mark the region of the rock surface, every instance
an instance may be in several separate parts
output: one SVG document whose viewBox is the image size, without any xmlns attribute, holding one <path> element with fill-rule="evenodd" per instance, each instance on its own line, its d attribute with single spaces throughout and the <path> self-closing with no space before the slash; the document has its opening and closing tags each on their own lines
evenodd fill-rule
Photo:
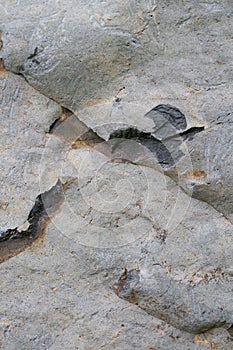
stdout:
<svg viewBox="0 0 233 350">
<path fill-rule="evenodd" d="M 57 1 L 47 0 L 39 3 L 34 0 L 23 1 L 3 0 L 0 5 L 1 12 L 0 27 L 1 38 L 0 65 L 1 180 L 0 197 L 0 258 L 5 257 L 1 267 L 0 346 L 3 350 L 25 349 L 86 349 L 210 350 L 233 350 L 232 331 L 233 221 L 232 132 L 232 4 L 228 0 L 172 2 L 144 1 Z M 37 218 L 42 233 L 30 236 L 30 244 L 20 246 L 20 236 L 30 233 L 31 218 Z"/>
<path fill-rule="evenodd" d="M 205 201 L 211 205 L 233 222 L 233 177 L 232 173 L 233 157 L 232 153 L 233 147 L 233 142 L 232 138 L 233 132 L 233 113 L 228 113 L 227 115 L 223 115 L 216 118 L 209 124 L 207 129 L 197 135 L 187 143 L 188 149 L 188 153 L 191 158 L 192 169 L 187 169 L 181 176 L 180 182 L 186 191 L 192 191 L 192 195 L 196 198 Z"/>
<path fill-rule="evenodd" d="M 47 139 L 46 133 L 53 121 L 61 116 L 61 107 L 36 91 L 26 83 L 24 79 L 13 74 L 4 71 L 0 74 L 1 94 L 1 108 L 0 112 L 1 134 L 0 142 L 1 154 L 1 169 L 0 180 L 1 184 L 0 189 L 0 232 L 10 228 L 14 228 L 23 224 L 27 219 L 28 215 L 34 204 L 36 198 L 40 193 L 40 161 L 43 154 Z"/>
</svg>

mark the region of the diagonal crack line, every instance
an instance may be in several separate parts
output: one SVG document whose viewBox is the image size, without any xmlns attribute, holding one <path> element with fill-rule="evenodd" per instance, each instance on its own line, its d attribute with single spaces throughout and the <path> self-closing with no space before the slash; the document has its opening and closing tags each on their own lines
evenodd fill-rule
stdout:
<svg viewBox="0 0 233 350">
<path fill-rule="evenodd" d="M 80 124 L 86 128 L 86 132 L 85 136 L 88 135 L 87 139 L 88 142 L 93 140 L 93 137 L 95 134 L 94 141 L 100 142 L 106 142 L 100 136 L 84 123 L 77 118 L 73 111 L 69 110 L 64 106 L 59 103 L 51 97 L 47 96 L 35 87 L 31 85 L 27 78 L 26 78 L 22 72 L 17 72 L 11 71 L 12 73 L 20 76 L 31 86 L 42 95 L 58 104 L 62 108 L 63 112 L 70 114 L 71 113 L 75 116 Z M 203 126 L 199 127 L 194 127 L 184 131 L 178 134 L 184 141 L 188 140 L 192 140 L 197 133 L 201 132 L 206 128 Z M 162 146 L 157 139 L 154 136 L 152 141 L 157 142 L 157 148 L 152 150 L 152 153 L 160 152 L 158 145 L 160 145 L 160 149 L 162 147 L 162 158 L 167 157 L 168 153 L 166 147 Z M 53 132 L 55 137 L 56 136 L 54 132 L 56 128 L 60 124 L 61 120 L 60 118 L 52 124 L 50 128 L 49 133 L 53 134 Z M 154 147 L 154 145 L 150 145 L 147 141 L 148 141 L 148 137 L 141 137 L 141 141 L 149 150 L 151 152 L 150 146 Z M 164 158 L 158 163 L 163 167 L 169 167 L 169 163 L 170 159 L 167 159 L 164 163 Z M 5 67 L 4 62 L 0 57 L 0 71 L 2 68 L 5 73 L 7 70 Z M 169 169 L 165 168 L 163 173 L 174 181 L 174 179 L 169 172 L 165 171 Z M 182 191 L 191 197 L 189 192 L 185 191 L 177 182 L 177 184 Z M 103 150 L 99 147 L 99 151 L 106 155 L 106 149 Z M 218 211 L 227 219 L 225 215 L 217 209 L 215 208 Z M 107 155 L 111 154 L 111 148 L 109 154 L 109 150 L 107 150 Z M 140 164 L 149 167 L 151 167 L 147 164 Z M 213 207 L 211 204 L 206 202 L 210 206 Z M 203 200 L 198 199 L 199 201 L 204 202 Z M 153 137 L 151 135 L 149 139 Z M 84 139 L 86 140 L 86 136 Z M 130 163 L 134 164 L 133 162 Z M 141 132 L 137 130 L 140 133 Z M 2 44 L 2 39 L 1 42 Z M 111 138 L 112 134 L 110 137 Z"/>
<path fill-rule="evenodd" d="M 28 216 L 27 221 L 29 225 L 26 230 L 20 231 L 17 227 L 13 229 L 9 229 L 4 232 L 0 232 L 0 263 L 18 254 L 31 245 L 34 241 L 40 237 L 45 233 L 47 228 L 53 217 L 59 213 L 62 207 L 64 200 L 64 193 L 75 180 L 70 181 L 63 184 L 59 178 L 57 182 L 53 187 L 47 191 L 38 195 L 35 201 L 35 203 Z"/>
</svg>

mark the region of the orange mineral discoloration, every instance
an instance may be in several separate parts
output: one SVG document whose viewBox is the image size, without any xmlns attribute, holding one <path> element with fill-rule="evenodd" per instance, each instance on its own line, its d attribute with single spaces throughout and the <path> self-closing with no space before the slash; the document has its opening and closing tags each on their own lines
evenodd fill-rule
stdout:
<svg viewBox="0 0 233 350">
<path fill-rule="evenodd" d="M 5 68 L 4 63 L 2 59 L 0 59 L 0 75 L 2 75 L 7 76 L 8 74 L 7 70 Z"/>
<path fill-rule="evenodd" d="M 42 218 L 40 224 L 39 222 L 37 234 L 35 238 L 31 237 L 27 237 L 19 239 L 9 240 L 0 243 L 0 263 L 1 263 L 19 254 L 25 250 L 26 248 L 30 248 L 30 252 L 33 253 L 40 253 L 43 249 L 45 245 L 45 241 L 47 236 L 47 228 L 50 222 L 51 222 L 51 218 L 47 217 L 46 218 Z"/>
<path fill-rule="evenodd" d="M 118 281 L 118 282 L 113 285 L 113 290 L 118 296 L 119 294 L 122 290 L 123 290 L 125 281 L 127 277 L 127 271 L 126 267 L 123 267 L 122 269 L 122 273 Z"/>
<path fill-rule="evenodd" d="M 193 178 L 198 180 L 199 179 L 205 178 L 207 177 L 207 173 L 205 171 L 201 170 L 193 169 L 194 170 L 190 170 L 184 173 L 183 176 L 186 178 Z"/>
<path fill-rule="evenodd" d="M 193 337 L 195 338 L 194 339 L 195 343 L 199 343 L 205 346 L 207 346 L 208 349 L 213 350 L 217 350 L 219 348 L 220 344 L 218 343 L 213 342 L 208 339 L 205 335 L 201 336 L 197 335 Z"/>
<path fill-rule="evenodd" d="M 51 222 L 51 218 L 47 217 L 46 218 L 42 218 L 40 224 L 39 222 L 37 234 L 35 238 L 31 237 L 24 237 L 26 238 L 8 240 L 0 243 L 0 263 L 1 263 L 15 256 L 16 256 L 22 252 L 27 248 L 30 248 L 30 252 L 33 253 L 40 253 L 43 249 L 45 245 L 45 241 L 47 236 L 47 228 L 50 222 Z"/>
<path fill-rule="evenodd" d="M 89 149 L 87 150 L 94 148 L 97 144 L 95 142 L 87 141 L 78 141 L 80 140 L 73 142 L 72 145 L 72 149 Z"/>
<path fill-rule="evenodd" d="M 62 107 L 62 116 L 60 118 L 60 122 L 61 122 L 67 119 L 71 114 L 71 112 L 66 109 L 67 108 Z"/>
<path fill-rule="evenodd" d="M 42 230 L 37 238 L 29 245 L 28 250 L 31 254 L 40 254 L 44 251 L 47 237 L 48 227 L 49 226 L 45 226 L 43 230 Z"/>
<path fill-rule="evenodd" d="M 0 263 L 1 263 L 17 255 L 22 252 L 27 248 L 29 248 L 29 252 L 36 254 L 38 254 L 42 252 L 45 246 L 45 242 L 47 237 L 47 232 L 48 226 L 53 218 L 61 211 L 64 201 L 64 192 L 69 188 L 72 183 L 77 180 L 73 179 L 68 181 L 60 186 L 60 189 L 55 196 L 49 189 L 48 194 L 50 191 L 54 198 L 54 207 L 50 210 L 48 214 L 44 208 L 36 222 L 34 231 L 32 235 L 27 235 L 25 230 L 24 235 L 20 236 L 21 231 L 17 231 L 16 237 L 11 237 L 4 241 L 0 242 Z M 35 211 L 34 216 L 38 215 Z"/>
</svg>

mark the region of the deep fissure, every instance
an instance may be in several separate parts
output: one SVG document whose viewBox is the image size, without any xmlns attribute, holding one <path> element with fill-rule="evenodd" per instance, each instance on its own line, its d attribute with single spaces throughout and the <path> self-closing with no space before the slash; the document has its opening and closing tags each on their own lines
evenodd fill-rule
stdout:
<svg viewBox="0 0 233 350">
<path fill-rule="evenodd" d="M 59 179 L 56 184 L 49 190 L 45 192 L 38 195 L 35 201 L 35 203 L 30 212 L 27 219 L 28 225 L 28 229 L 20 231 L 18 227 L 4 231 L 5 232 L 0 232 L 0 263 L 18 254 L 28 247 L 38 238 L 45 233 L 47 227 L 53 218 L 60 210 L 64 200 L 64 191 L 69 187 L 69 183 L 62 184 Z"/>
</svg>

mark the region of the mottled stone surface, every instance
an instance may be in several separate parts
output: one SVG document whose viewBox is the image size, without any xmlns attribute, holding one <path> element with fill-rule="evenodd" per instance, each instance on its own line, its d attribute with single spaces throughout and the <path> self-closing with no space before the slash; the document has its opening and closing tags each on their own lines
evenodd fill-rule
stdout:
<svg viewBox="0 0 233 350">
<path fill-rule="evenodd" d="M 79 2 L 67 1 L 49 1 L 39 4 L 31 0 L 25 2 L 3 1 L 1 5 L 2 11 L 1 27 L 3 34 L 3 55 L 7 68 L 25 75 L 29 81 L 44 94 L 57 100 L 71 110 L 79 110 L 84 107 L 111 100 L 123 86 L 125 90 L 120 95 L 125 101 L 145 103 L 150 109 L 163 101 L 169 101 L 195 120 L 200 119 L 210 120 L 214 116 L 228 111 L 232 106 L 231 92 L 232 76 L 231 64 L 232 60 L 232 4 L 227 0 L 206 1 L 200 2 L 187 1 L 183 2 L 131 1 L 127 3 L 120 1 L 108 1 L 107 7 L 105 1 Z"/>
<path fill-rule="evenodd" d="M 0 75 L 1 92 L 0 103 L 0 126 L 1 130 L 0 147 L 1 151 L 0 196 L 0 231 L 19 226 L 25 222 L 30 211 L 34 205 L 35 199 L 40 192 L 40 162 L 47 139 L 46 133 L 49 129 L 51 123 L 61 115 L 61 107 L 36 91 L 26 83 L 24 79 L 11 73 L 7 73 L 3 71 Z"/>
<path fill-rule="evenodd" d="M 183 1 L 75 1 L 2 0 L 0 6 L 0 31 L 2 43 L 0 47 L 0 134 L 1 165 L 0 184 L 0 238 L 6 230 L 17 228 L 23 232 L 28 228 L 27 220 L 39 194 L 50 190 L 60 179 L 64 186 L 64 202 L 52 217 L 48 231 L 24 251 L 1 264 L 0 347 L 5 350 L 24 349 L 65 349 L 94 350 L 98 349 L 199 350 L 232 350 L 233 344 L 229 329 L 233 323 L 232 296 L 233 261 L 232 242 L 232 150 L 232 29 L 232 2 L 227 0 Z"/>
<path fill-rule="evenodd" d="M 140 250 L 144 248 L 144 241 L 132 245 L 129 252 L 129 245 L 118 249 L 101 250 L 85 247 L 67 238 L 51 227 L 45 245 L 38 250 L 26 252 L 6 262 L 1 266 L 5 277 L 1 281 L 1 315 L 2 349 L 63 349 L 110 349 L 114 348 L 119 349 L 180 349 L 184 350 L 211 349 L 210 345 L 219 344 L 219 349 L 231 349 L 232 345 L 227 332 L 222 329 L 216 329 L 204 334 L 197 336 L 181 331 L 147 314 L 136 306 L 118 298 L 109 287 L 121 272 L 121 266 L 130 261 L 137 267 Z"/>
<path fill-rule="evenodd" d="M 233 138 L 233 114 L 228 112 L 228 114 L 219 116 L 212 121 L 205 130 L 197 135 L 191 140 L 187 142 L 188 152 L 191 158 L 192 169 L 187 169 L 181 176 L 181 181 L 182 187 L 188 191 L 192 191 L 192 195 L 196 198 L 205 201 L 222 213 L 233 222 L 233 174 L 232 170 L 233 162 Z"/>
</svg>

